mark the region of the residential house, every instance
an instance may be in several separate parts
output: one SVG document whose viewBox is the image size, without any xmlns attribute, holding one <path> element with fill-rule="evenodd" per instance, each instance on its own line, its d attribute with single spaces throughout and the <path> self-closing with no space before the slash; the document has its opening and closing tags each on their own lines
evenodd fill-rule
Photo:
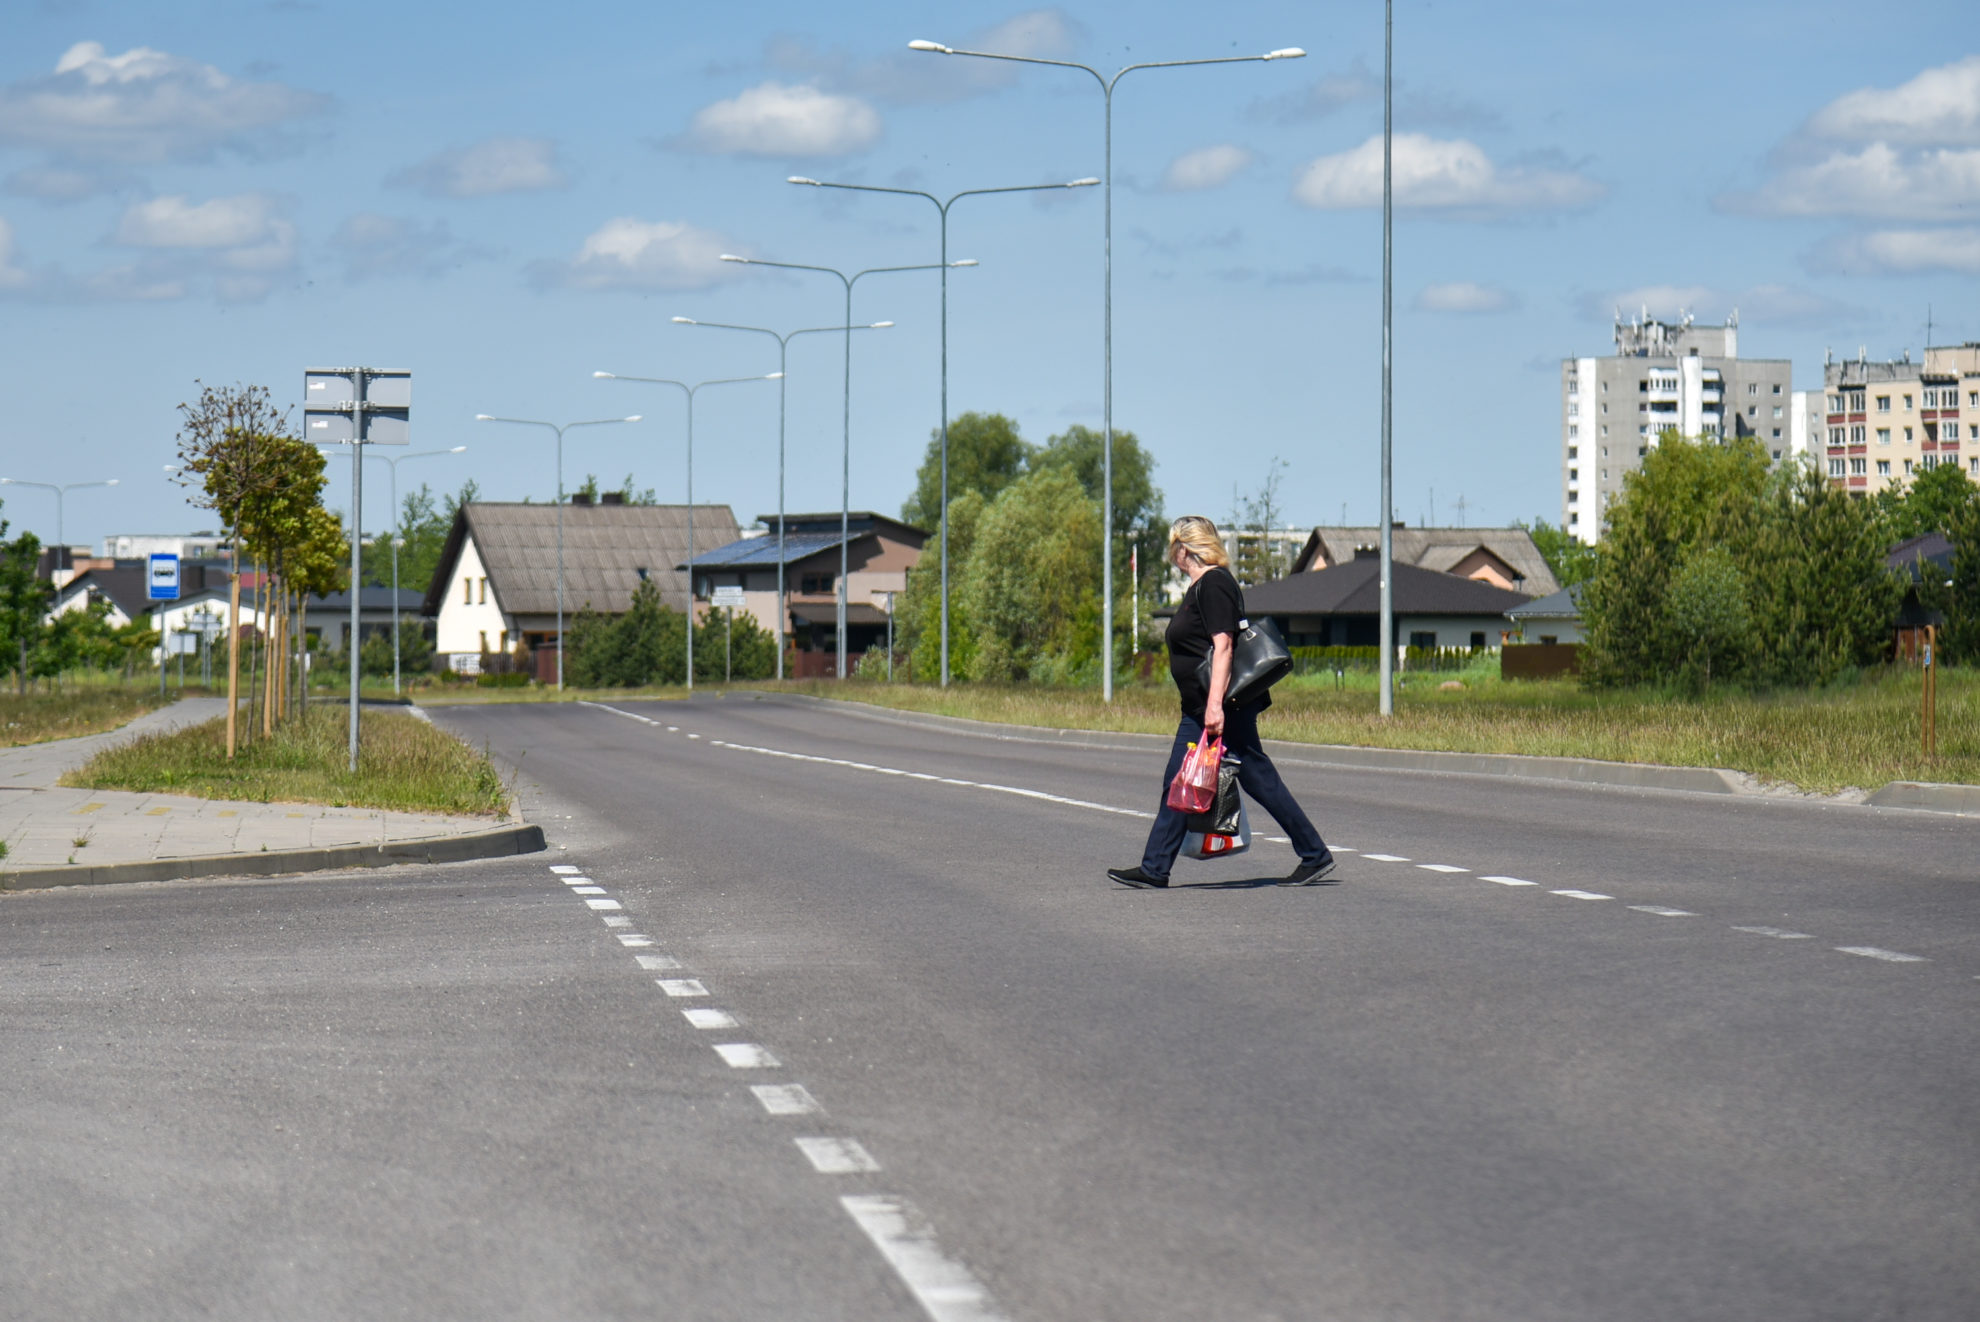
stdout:
<svg viewBox="0 0 1980 1322">
<path fill-rule="evenodd" d="M 1528 531 L 1522 528 L 1411 528 L 1399 523 L 1391 529 L 1392 553 L 1397 564 L 1414 566 L 1481 582 L 1531 596 L 1545 596 L 1561 587 Z M 1379 551 L 1380 527 L 1322 527 L 1315 527 L 1291 568 L 1294 575 L 1340 566 Z"/>
<path fill-rule="evenodd" d="M 739 528 L 727 505 L 695 505 L 691 544 L 688 506 L 626 504 L 621 493 L 605 493 L 596 502 L 579 492 L 566 505 L 475 501 L 459 508 L 420 610 L 435 621 L 438 660 L 462 672 L 478 669 L 481 656 L 531 651 L 536 674 L 552 673 L 558 643 L 559 540 L 561 545 L 564 627 L 583 609 L 615 615 L 626 610 L 640 582 L 656 582 L 662 603 L 684 613 L 690 606 L 687 574 L 680 568 L 699 548 L 735 542 Z"/>
<path fill-rule="evenodd" d="M 1930 581 L 1945 584 L 1950 583 L 1955 553 L 1954 546 L 1945 535 L 1934 532 L 1909 539 L 1897 545 L 1885 557 L 1886 566 L 1907 575 L 1909 582 L 1894 625 L 1894 651 L 1899 660 L 1916 661 L 1928 637 L 1927 629 L 1944 625 L 1943 611 L 1928 608 L 1923 601 L 1932 594 L 1921 594 L 1920 588 Z"/>
<path fill-rule="evenodd" d="M 1290 646 L 1379 646 L 1380 560 L 1375 553 L 1366 553 L 1359 558 L 1323 569 L 1301 572 L 1245 591 L 1247 614 L 1272 618 Z M 1398 562 L 1393 567 L 1393 604 L 1396 645 L 1417 648 L 1498 648 L 1507 632 L 1505 612 L 1530 600 L 1529 596 L 1485 581 Z"/>
<path fill-rule="evenodd" d="M 1582 585 L 1573 586 L 1509 609 L 1505 616 L 1511 621 L 1520 642 L 1539 645 L 1580 644 L 1584 639 L 1580 601 Z"/>
<path fill-rule="evenodd" d="M 885 642 L 893 595 L 905 591 L 908 571 L 916 564 L 930 533 L 871 511 L 858 511 L 848 514 L 843 539 L 840 513 L 786 514 L 782 573 L 787 603 L 785 630 L 798 651 L 792 671 L 798 676 L 830 674 L 836 655 L 837 600 L 842 541 L 847 569 L 847 650 L 853 656 Z M 778 550 L 777 515 L 760 516 L 764 528 L 694 557 L 693 570 L 697 597 L 705 601 L 716 586 L 742 587 L 747 610 L 768 627 L 777 619 Z"/>
</svg>

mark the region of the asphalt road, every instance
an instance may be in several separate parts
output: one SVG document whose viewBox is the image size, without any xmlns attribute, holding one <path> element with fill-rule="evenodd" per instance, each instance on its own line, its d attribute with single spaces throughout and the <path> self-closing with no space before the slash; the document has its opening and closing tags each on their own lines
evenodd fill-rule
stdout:
<svg viewBox="0 0 1980 1322">
<path fill-rule="evenodd" d="M 1102 869 L 1134 862 L 1158 788 L 1159 751 L 974 737 L 771 699 L 451 709 L 439 720 L 521 764 L 526 800 L 554 849 L 528 859 L 250 883 L 173 884 L 13 896 L 0 901 L 1 1318 L 192 1318 L 1473 1319 L 1510 1322 L 1980 1317 L 1979 823 L 1906 811 L 1328 768 L 1299 753 L 1280 766 L 1345 863 L 1338 888 L 1270 886 L 1295 860 L 1282 843 L 1179 873 L 1171 891 L 1121 890 Z"/>
</svg>

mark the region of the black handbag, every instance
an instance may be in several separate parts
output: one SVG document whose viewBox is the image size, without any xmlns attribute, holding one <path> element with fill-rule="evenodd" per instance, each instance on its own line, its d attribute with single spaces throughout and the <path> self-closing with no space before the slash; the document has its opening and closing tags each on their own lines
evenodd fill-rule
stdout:
<svg viewBox="0 0 1980 1322">
<path fill-rule="evenodd" d="M 1290 651 L 1276 627 L 1269 618 L 1261 618 L 1256 624 L 1241 618 L 1232 651 L 1230 678 L 1225 697 L 1226 705 L 1242 706 L 1254 702 L 1292 670 L 1293 663 Z M 1213 653 L 1202 660 L 1197 670 L 1198 680 L 1207 692 L 1211 681 Z"/>
<path fill-rule="evenodd" d="M 1209 834 L 1238 835 L 1242 819 L 1242 806 L 1238 779 L 1240 763 L 1238 759 L 1227 755 L 1219 763 L 1217 792 L 1210 808 L 1204 813 L 1189 815 L 1186 819 L 1186 831 Z"/>
</svg>

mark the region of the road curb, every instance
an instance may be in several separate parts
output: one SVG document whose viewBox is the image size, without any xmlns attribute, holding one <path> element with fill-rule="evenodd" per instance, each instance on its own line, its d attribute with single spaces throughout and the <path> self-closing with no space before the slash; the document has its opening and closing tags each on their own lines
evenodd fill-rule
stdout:
<svg viewBox="0 0 1980 1322">
<path fill-rule="evenodd" d="M 23 891 L 68 886 L 99 885 L 230 876 L 265 876 L 415 863 L 440 863 L 504 857 L 544 851 L 546 844 L 542 827 L 531 824 L 514 824 L 471 834 L 392 842 L 384 845 L 354 845 L 312 849 L 213 855 L 95 865 L 34 868 L 0 871 L 0 891 Z"/>
<path fill-rule="evenodd" d="M 1980 815 L 1980 786 L 1922 782 L 1894 781 L 1871 793 L 1864 802 L 1872 806 L 1921 810 L 1962 815 Z"/>
</svg>

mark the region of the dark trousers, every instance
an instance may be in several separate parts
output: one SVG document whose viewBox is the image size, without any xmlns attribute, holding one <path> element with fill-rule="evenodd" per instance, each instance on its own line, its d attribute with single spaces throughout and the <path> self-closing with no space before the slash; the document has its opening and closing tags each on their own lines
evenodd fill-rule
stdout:
<svg viewBox="0 0 1980 1322">
<path fill-rule="evenodd" d="M 1228 708 L 1223 738 L 1224 754 L 1239 759 L 1239 784 L 1244 793 L 1271 815 L 1291 841 L 1303 864 L 1319 863 L 1329 857 L 1329 849 L 1285 785 L 1259 741 L 1256 708 Z M 1167 789 L 1180 769 L 1189 743 L 1202 740 L 1202 722 L 1186 714 L 1182 716 L 1162 783 L 1163 801 L 1149 835 L 1140 870 L 1152 877 L 1167 878 L 1187 832 L 1187 816 L 1166 806 Z"/>
</svg>

